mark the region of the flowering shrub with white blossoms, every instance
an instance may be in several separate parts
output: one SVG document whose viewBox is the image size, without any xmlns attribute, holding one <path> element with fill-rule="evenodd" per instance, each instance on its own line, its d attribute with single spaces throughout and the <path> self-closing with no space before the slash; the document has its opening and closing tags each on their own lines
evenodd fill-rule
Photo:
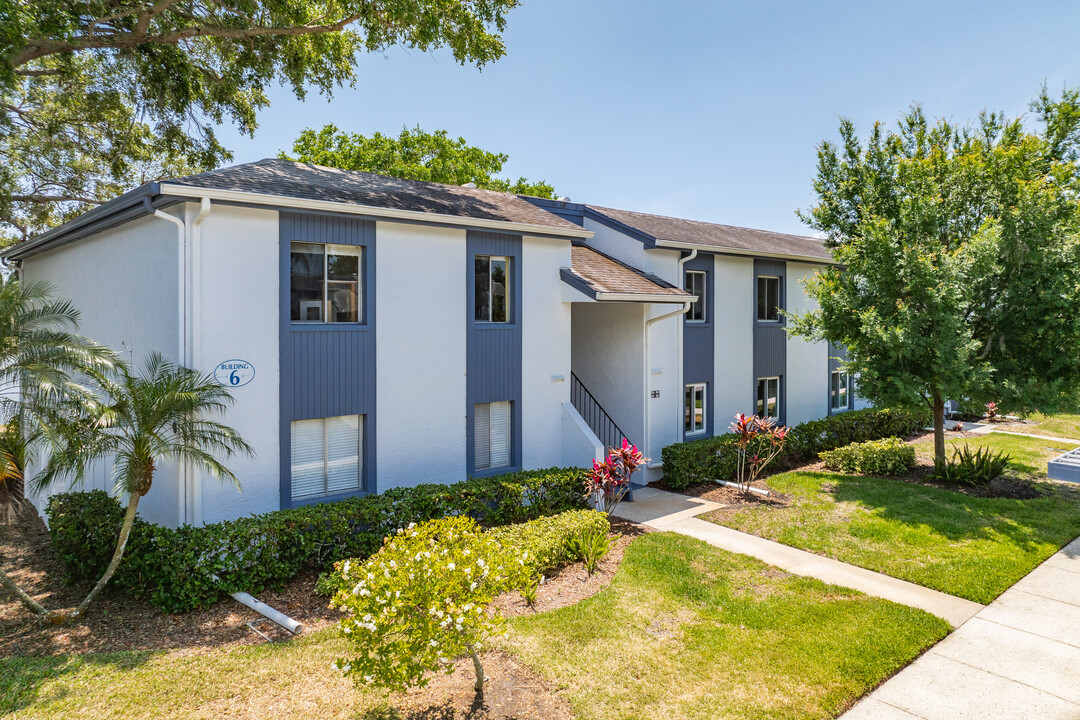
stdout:
<svg viewBox="0 0 1080 720">
<path fill-rule="evenodd" d="M 350 645 L 351 656 L 334 661 L 334 666 L 359 684 L 398 691 L 427 684 L 427 672 L 453 672 L 453 659 L 471 654 L 476 672 L 476 691 L 482 691 L 484 676 L 478 654 L 487 638 L 501 629 L 503 618 L 488 607 L 493 599 L 505 591 L 524 587 L 530 574 L 527 553 L 504 548 L 498 541 L 485 535 L 473 520 L 465 517 L 448 517 L 405 528 L 386 538 L 383 547 L 366 561 L 346 560 L 336 564 L 333 579 L 337 589 L 330 604 L 347 611 L 338 628 Z"/>
</svg>

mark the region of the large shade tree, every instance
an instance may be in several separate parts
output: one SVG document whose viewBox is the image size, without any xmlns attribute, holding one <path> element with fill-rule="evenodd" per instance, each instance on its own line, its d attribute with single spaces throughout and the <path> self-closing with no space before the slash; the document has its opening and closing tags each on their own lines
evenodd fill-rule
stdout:
<svg viewBox="0 0 1080 720">
<path fill-rule="evenodd" d="M 1080 391 L 1080 91 L 1068 89 L 1055 99 L 1044 90 L 1032 104 L 1035 124 L 986 112 L 969 126 L 943 120 L 929 121 L 918 106 L 904 115 L 894 130 L 876 123 L 863 143 L 849 120 L 840 122 L 840 143 L 825 142 L 819 147 L 815 203 L 802 218 L 823 236 L 840 266 L 818 274 L 805 287 L 820 308 L 791 319 L 791 331 L 847 347 L 849 369 L 859 375 L 859 394 L 880 405 L 927 405 L 934 414 L 936 458 L 945 461 L 944 404 L 950 399 L 984 402 L 991 399 L 1014 411 L 1075 409 Z"/>
<path fill-rule="evenodd" d="M 354 81 L 358 54 L 399 46 L 424 51 L 446 47 L 457 62 L 483 66 L 505 54 L 501 33 L 517 0 L 102 0 L 87 3 L 58 0 L 11 0 L 0 3 L 0 222 L 0 239 L 19 239 L 49 227 L 141 181 L 215 167 L 232 157 L 215 134 L 216 125 L 231 121 L 246 135 L 255 132 L 257 111 L 268 104 L 268 89 L 284 84 L 300 98 L 311 89 L 327 94 Z"/>
<path fill-rule="evenodd" d="M 365 171 L 407 179 L 462 185 L 472 183 L 480 188 L 553 199 L 555 195 L 554 188 L 544 181 L 533 182 L 521 177 L 514 181 L 497 177 L 508 158 L 507 154 L 491 152 L 468 144 L 464 138 L 452 139 L 444 129 L 429 133 L 418 127 L 412 130 L 405 128 L 395 137 L 375 132 L 370 137 L 340 130 L 331 123 L 318 130 L 304 129 L 293 145 L 294 159 L 282 152 L 281 157 L 340 169 Z"/>
</svg>

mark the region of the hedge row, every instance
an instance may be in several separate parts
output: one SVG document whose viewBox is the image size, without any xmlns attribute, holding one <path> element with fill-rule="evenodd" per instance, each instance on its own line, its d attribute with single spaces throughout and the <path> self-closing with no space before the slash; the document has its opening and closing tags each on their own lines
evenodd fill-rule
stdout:
<svg viewBox="0 0 1080 720">
<path fill-rule="evenodd" d="M 136 519 L 124 559 L 112 583 L 123 590 L 147 599 L 168 612 L 182 612 L 212 604 L 224 592 L 259 592 L 268 587 L 277 587 L 306 567 L 321 569 L 344 557 L 366 558 L 379 548 L 385 535 L 397 528 L 445 516 L 468 515 L 488 527 L 517 523 L 585 507 L 582 491 L 586 471 L 574 468 L 521 472 L 447 485 L 428 484 L 323 504 L 305 506 L 198 527 L 167 528 Z M 124 514 L 118 502 L 101 491 L 62 493 L 51 498 L 47 510 L 54 549 L 64 564 L 69 583 L 99 578 L 110 559 Z"/>
<path fill-rule="evenodd" d="M 932 422 L 928 411 L 916 411 L 868 408 L 843 413 L 800 424 L 791 429 L 783 454 L 776 462 L 787 465 L 816 458 L 819 453 L 855 443 L 895 436 L 903 437 L 915 433 Z M 716 479 L 732 479 L 736 470 L 736 454 L 733 434 L 669 445 L 662 450 L 665 483 L 676 489 Z"/>
<path fill-rule="evenodd" d="M 570 547 L 571 540 L 589 531 L 600 530 L 606 533 L 611 529 L 606 513 L 593 510 L 575 510 L 522 523 L 493 528 L 488 532 L 505 546 L 527 551 L 534 570 L 539 573 L 546 573 L 574 560 Z"/>
</svg>

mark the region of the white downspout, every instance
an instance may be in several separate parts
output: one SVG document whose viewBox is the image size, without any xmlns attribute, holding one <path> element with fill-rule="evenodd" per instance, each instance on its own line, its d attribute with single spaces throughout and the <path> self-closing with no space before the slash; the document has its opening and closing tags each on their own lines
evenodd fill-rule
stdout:
<svg viewBox="0 0 1080 720">
<path fill-rule="evenodd" d="M 211 211 L 211 201 L 209 197 L 201 197 L 199 211 L 190 226 L 190 244 L 192 257 L 191 274 L 191 352 L 188 358 L 188 366 L 200 371 L 204 370 L 202 351 L 201 325 L 202 313 L 202 240 L 201 231 L 202 223 Z M 192 523 L 200 527 L 203 523 L 202 472 L 194 467 L 190 469 L 192 489 Z"/>
<path fill-rule="evenodd" d="M 187 317 L 187 228 L 183 219 L 172 215 L 154 207 L 149 197 L 144 197 L 143 202 L 144 209 L 154 217 L 174 223 L 178 229 L 178 361 L 179 365 L 186 365 L 187 335 L 186 331 Z M 181 525 L 189 522 L 187 515 L 187 464 L 182 458 L 177 461 L 178 479 L 178 520 Z"/>
<path fill-rule="evenodd" d="M 651 375 L 649 359 L 649 330 L 652 324 L 667 318 L 687 313 L 692 303 L 688 301 L 684 301 L 680 309 L 652 318 L 646 319 L 644 329 L 644 434 L 642 450 L 646 457 L 652 457 L 649 448 L 651 444 L 650 429 L 650 410 L 649 403 L 650 397 L 649 382 Z M 677 365 L 676 372 L 680 387 L 683 374 L 683 347 L 682 328 L 678 332 Z M 678 260 L 679 278 L 683 278 L 683 270 L 686 263 L 692 260 L 697 256 L 698 251 L 695 247 L 688 256 Z M 662 460 L 652 458 L 647 465 L 648 469 L 662 467 Z"/>
</svg>

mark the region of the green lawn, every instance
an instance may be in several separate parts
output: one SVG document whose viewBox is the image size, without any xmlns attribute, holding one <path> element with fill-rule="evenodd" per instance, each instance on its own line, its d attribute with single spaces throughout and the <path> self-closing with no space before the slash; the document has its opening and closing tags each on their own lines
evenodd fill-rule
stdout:
<svg viewBox="0 0 1080 720">
<path fill-rule="evenodd" d="M 658 532 L 640 537 L 628 548 L 624 563 L 608 589 L 572 607 L 513 621 L 508 649 L 562 690 L 581 719 L 758 718 L 781 719 L 830 718 L 949 632 L 947 623 L 927 613 L 809 579 L 790 576 L 748 557 L 727 553 L 685 536 Z"/>
<path fill-rule="evenodd" d="M 1050 495 L 1028 500 L 978 498 L 900 480 L 797 471 L 771 476 L 768 482 L 775 490 L 792 495 L 792 507 L 780 511 L 757 507 L 740 510 L 730 517 L 707 515 L 703 517 L 723 525 L 986 604 L 1080 533 L 1080 491 L 1048 484 Z M 1016 469 L 1045 476 L 1045 460 L 1059 451 L 1045 440 L 997 434 L 978 439 L 970 438 L 949 441 L 991 447 L 1012 453 Z M 932 451 L 932 444 L 921 449 Z"/>
<path fill-rule="evenodd" d="M 953 446 L 988 447 L 994 450 L 1006 452 L 1011 455 L 1012 469 L 1042 477 L 1046 477 L 1047 461 L 1077 446 L 1042 439 L 999 433 L 992 433 L 986 436 L 972 437 L 954 437 L 946 436 L 947 456 L 951 458 Z M 918 451 L 933 456 L 933 437 L 915 444 Z"/>
<path fill-rule="evenodd" d="M 1020 425 L 1008 428 L 1012 430 L 1080 440 L 1080 414 L 1063 414 L 1047 416 L 1036 413 L 1027 418 L 1038 424 L 1034 425 Z"/>
<path fill-rule="evenodd" d="M 924 612 L 784 573 L 748 558 L 726 553 L 687 537 L 654 533 L 635 540 L 611 586 L 594 597 L 562 610 L 513 620 L 506 648 L 562 688 L 580 718 L 829 718 L 948 633 L 947 623 Z M 132 652 L 57 657 L 0 659 L 0 715 L 13 713 L 20 718 L 209 718 L 236 717 L 375 720 L 403 717 L 378 695 L 357 691 L 329 665 L 343 647 L 331 629 L 285 643 L 190 652 Z M 438 707 L 421 717 L 450 718 Z"/>
</svg>

